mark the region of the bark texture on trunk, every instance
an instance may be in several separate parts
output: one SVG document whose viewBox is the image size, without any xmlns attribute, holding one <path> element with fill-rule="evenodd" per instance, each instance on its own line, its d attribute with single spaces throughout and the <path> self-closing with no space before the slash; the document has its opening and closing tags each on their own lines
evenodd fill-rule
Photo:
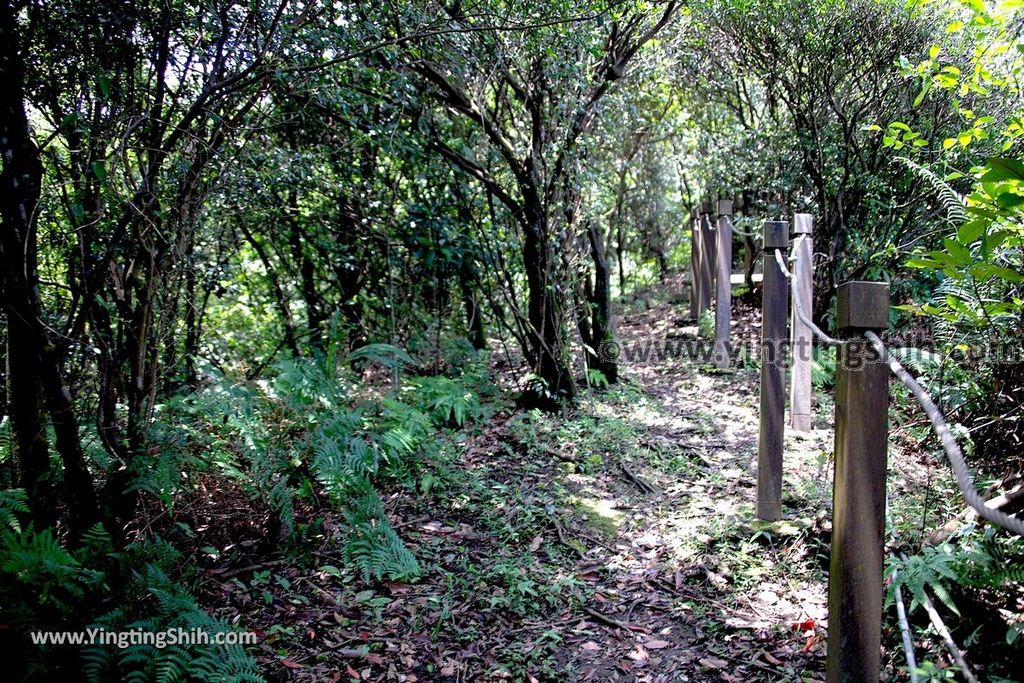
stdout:
<svg viewBox="0 0 1024 683">
<path fill-rule="evenodd" d="M 610 272 L 603 242 L 596 225 L 591 223 L 587 231 L 590 247 L 590 252 L 594 267 L 594 278 L 593 295 L 590 303 L 591 315 L 592 347 L 598 352 L 592 366 L 603 374 L 609 383 L 616 383 L 618 378 L 618 367 L 615 355 L 610 353 L 607 345 L 614 340 L 613 317 L 611 306 L 610 279 Z"/>
<path fill-rule="evenodd" d="M 533 390 L 527 401 L 555 409 L 563 402 L 575 398 L 575 385 L 569 365 L 569 351 L 564 312 L 561 304 L 562 282 L 555 270 L 558 264 L 551 251 L 551 240 L 547 233 L 547 218 L 538 201 L 533 207 L 527 205 L 527 221 L 523 244 L 523 258 L 528 287 L 528 319 L 531 329 L 530 339 L 536 374 L 544 383 L 543 394 Z"/>
<path fill-rule="evenodd" d="M 478 279 L 470 261 L 465 256 L 458 272 L 459 285 L 466 317 L 466 328 L 468 339 L 475 350 L 479 351 L 487 348 L 487 342 L 480 303 L 476 291 L 479 284 Z"/>
<path fill-rule="evenodd" d="M 34 521 L 43 526 L 56 522 L 55 492 L 51 479 L 47 433 L 47 411 L 52 421 L 56 447 L 64 466 L 64 486 L 71 530 L 76 535 L 92 524 L 97 518 L 92 478 L 85 464 L 71 394 L 64 380 L 59 353 L 49 339 L 42 317 L 37 264 L 36 210 L 40 195 L 43 170 L 38 150 L 32 138 L 24 104 L 24 64 L 16 18 L 10 3 L 0 3 L 0 71 L 9 91 L 0 102 L 0 153 L 3 165 L 0 175 L 0 263 L 2 267 L 2 306 L 7 322 L 8 399 L 10 403 L 18 484 L 27 491 Z"/>
</svg>

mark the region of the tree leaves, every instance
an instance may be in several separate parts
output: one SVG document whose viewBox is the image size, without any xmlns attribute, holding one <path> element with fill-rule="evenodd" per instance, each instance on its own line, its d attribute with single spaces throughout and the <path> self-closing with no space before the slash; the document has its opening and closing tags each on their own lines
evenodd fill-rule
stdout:
<svg viewBox="0 0 1024 683">
<path fill-rule="evenodd" d="M 1018 159 L 1005 157 L 991 157 L 986 161 L 987 169 L 981 177 L 981 182 L 988 183 L 1010 180 L 1024 182 L 1024 163 Z"/>
</svg>

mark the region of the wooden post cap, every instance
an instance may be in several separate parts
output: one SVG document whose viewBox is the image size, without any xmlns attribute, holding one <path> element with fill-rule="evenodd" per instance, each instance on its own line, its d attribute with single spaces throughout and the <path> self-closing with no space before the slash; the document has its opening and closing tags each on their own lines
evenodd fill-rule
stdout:
<svg viewBox="0 0 1024 683">
<path fill-rule="evenodd" d="M 764 228 L 763 249 L 769 249 L 786 248 L 789 244 L 789 223 L 786 221 L 765 221 Z"/>
<path fill-rule="evenodd" d="M 719 200 L 717 208 L 718 210 L 718 215 L 731 216 L 733 213 L 733 201 L 729 200 Z"/>
<path fill-rule="evenodd" d="M 706 201 L 701 203 L 700 212 L 703 214 L 713 214 L 713 205 L 711 201 Z"/>
<path fill-rule="evenodd" d="M 839 330 L 884 330 L 888 328 L 889 312 L 889 284 L 884 282 L 850 281 L 839 286 L 837 293 L 837 311 L 838 315 L 837 326 Z"/>
<path fill-rule="evenodd" d="M 793 235 L 807 234 L 810 235 L 813 231 L 813 214 L 805 213 L 796 213 L 793 217 L 792 231 Z"/>
</svg>

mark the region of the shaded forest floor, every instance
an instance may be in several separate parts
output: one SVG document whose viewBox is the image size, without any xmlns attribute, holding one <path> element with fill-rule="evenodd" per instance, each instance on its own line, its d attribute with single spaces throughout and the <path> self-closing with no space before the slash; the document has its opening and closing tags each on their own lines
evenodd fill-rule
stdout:
<svg viewBox="0 0 1024 683">
<path fill-rule="evenodd" d="M 453 434 L 410 496 L 408 489 L 382 493 L 390 521 L 426 570 L 418 583 L 368 583 L 346 571 L 338 551 L 340 524 L 326 516 L 304 543 L 306 567 L 263 557 L 251 567 L 207 570 L 203 602 L 265 637 L 257 653 L 270 680 L 463 681 L 823 681 L 832 438 L 830 402 L 817 404 L 814 432 L 786 434 L 785 522 L 765 525 L 754 520 L 757 444 L 758 371 L 751 361 L 725 373 L 679 356 L 627 360 L 623 354 L 624 382 L 586 398 L 571 416 L 518 412 L 504 402 L 488 406 L 490 417 Z M 695 337 L 697 325 L 682 318 L 685 304 L 675 286 L 635 300 L 619 314 L 619 335 L 625 345 Z M 757 310 L 739 300 L 735 334 L 740 338 L 758 338 Z M 207 520 L 209 525 L 229 530 L 238 520 Z M 896 486 L 905 486 L 917 476 L 914 472 L 897 475 Z"/>
</svg>

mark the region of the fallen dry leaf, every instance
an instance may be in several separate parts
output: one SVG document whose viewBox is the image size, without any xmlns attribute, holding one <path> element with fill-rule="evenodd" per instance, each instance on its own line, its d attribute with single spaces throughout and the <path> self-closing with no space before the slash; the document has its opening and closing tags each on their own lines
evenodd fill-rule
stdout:
<svg viewBox="0 0 1024 683">
<path fill-rule="evenodd" d="M 663 640 L 653 639 L 644 643 L 644 646 L 649 649 L 663 649 L 671 646 L 671 642 Z"/>
<path fill-rule="evenodd" d="M 647 664 L 650 658 L 650 656 L 646 649 L 642 645 L 637 644 L 632 652 L 627 656 L 638 666 L 643 666 Z"/>
<path fill-rule="evenodd" d="M 729 663 L 725 660 L 718 658 L 709 657 L 705 658 L 701 658 L 698 660 L 700 664 L 707 668 L 720 669 L 729 666 Z"/>
</svg>

